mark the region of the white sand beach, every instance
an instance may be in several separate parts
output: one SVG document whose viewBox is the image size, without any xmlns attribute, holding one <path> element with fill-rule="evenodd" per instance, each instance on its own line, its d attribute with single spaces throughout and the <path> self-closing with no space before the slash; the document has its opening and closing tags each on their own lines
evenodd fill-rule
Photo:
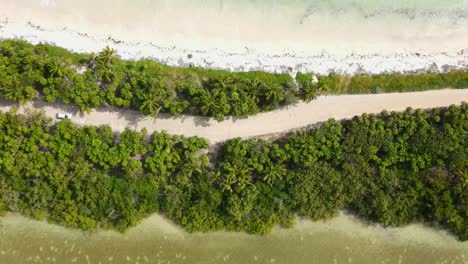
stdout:
<svg viewBox="0 0 468 264">
<path fill-rule="evenodd" d="M 191 65 L 240 71 L 263 70 L 274 72 L 285 72 L 310 71 L 323 74 L 332 71 L 351 74 L 362 72 L 374 73 L 419 71 L 426 70 L 443 71 L 447 69 L 466 69 L 468 65 L 468 4 L 464 0 L 430 1 L 415 0 L 409 1 L 346 1 L 300 0 L 290 1 L 178 0 L 167 1 L 163 0 L 102 0 L 98 1 L 84 0 L 80 1 L 64 0 L 0 0 L 0 38 L 21 38 L 33 42 L 50 42 L 74 51 L 97 52 L 107 45 L 116 49 L 121 57 L 127 59 L 150 57 L 166 64 L 184 66 Z M 194 55 L 190 60 L 188 54 Z"/>
</svg>

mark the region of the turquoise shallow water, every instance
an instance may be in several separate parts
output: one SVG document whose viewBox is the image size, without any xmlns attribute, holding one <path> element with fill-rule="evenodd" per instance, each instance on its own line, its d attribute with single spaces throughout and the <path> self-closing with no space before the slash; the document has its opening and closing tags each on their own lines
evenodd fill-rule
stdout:
<svg viewBox="0 0 468 264">
<path fill-rule="evenodd" d="M 341 0 L 215 0 L 200 0 L 192 2 L 202 7 L 218 6 L 222 9 L 239 8 L 250 8 L 257 9 L 262 12 L 274 12 L 282 10 L 294 9 L 303 11 L 305 16 L 330 14 L 328 15 L 341 15 L 353 13 L 359 14 L 363 17 L 374 17 L 396 15 L 412 19 L 429 17 L 430 18 L 440 18 L 459 19 L 468 17 L 468 0 L 446 0 L 442 1 L 434 0 Z"/>
</svg>

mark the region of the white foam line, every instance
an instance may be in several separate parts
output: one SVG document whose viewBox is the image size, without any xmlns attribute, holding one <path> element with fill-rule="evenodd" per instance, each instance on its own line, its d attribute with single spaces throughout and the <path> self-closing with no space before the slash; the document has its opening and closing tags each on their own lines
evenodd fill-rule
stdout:
<svg viewBox="0 0 468 264">
<path fill-rule="evenodd" d="M 33 43 L 45 42 L 54 44 L 76 52 L 97 52 L 108 46 L 117 50 L 120 57 L 126 59 L 152 58 L 162 63 L 173 66 L 187 66 L 191 65 L 210 68 L 225 69 L 232 71 L 242 71 L 261 70 L 271 72 L 288 72 L 293 75 L 298 71 L 324 74 L 335 72 L 344 74 L 367 73 L 404 72 L 433 70 L 431 71 L 443 71 L 449 69 L 468 69 L 468 48 L 450 52 L 400 51 L 392 53 L 387 50 L 364 50 L 360 51 L 344 50 L 316 50 L 316 52 L 303 53 L 287 50 L 273 54 L 268 54 L 253 48 L 245 47 L 243 52 L 231 52 L 216 48 L 204 50 L 193 50 L 180 48 L 176 46 L 162 47 L 152 43 L 135 43 L 115 40 L 108 36 L 93 36 L 89 34 L 71 31 L 66 28 L 58 29 L 44 29 L 37 22 L 26 22 L 8 17 L 4 17 L 0 26 L 0 38 L 7 39 L 23 39 Z M 193 54 L 192 58 L 188 59 L 188 54 Z"/>
</svg>

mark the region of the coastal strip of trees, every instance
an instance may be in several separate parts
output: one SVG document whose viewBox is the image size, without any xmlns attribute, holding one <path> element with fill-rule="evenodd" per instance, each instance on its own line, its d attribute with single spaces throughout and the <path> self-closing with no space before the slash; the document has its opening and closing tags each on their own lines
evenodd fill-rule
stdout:
<svg viewBox="0 0 468 264">
<path fill-rule="evenodd" d="M 79 54 L 48 44 L 33 45 L 21 40 L 5 40 L 0 42 L 0 98 L 21 102 L 25 102 L 38 98 L 48 102 L 60 101 L 66 104 L 76 104 L 83 113 L 101 106 L 109 106 L 134 109 L 155 117 L 160 113 L 167 113 L 171 115 L 189 114 L 213 117 L 221 121 L 227 116 L 244 117 L 290 105 L 300 100 L 308 102 L 323 94 L 401 92 L 448 88 L 468 88 L 468 71 L 454 71 L 443 73 L 428 73 L 411 75 L 398 73 L 373 75 L 361 74 L 350 76 L 336 74 L 322 75 L 315 75 L 311 73 L 298 73 L 295 78 L 286 73 L 277 74 L 258 71 L 246 72 L 233 72 L 193 67 L 171 67 L 149 59 L 134 61 L 122 60 L 117 57 L 114 49 L 106 48 L 97 54 Z"/>
<path fill-rule="evenodd" d="M 114 133 L 109 126 L 78 126 L 66 119 L 54 124 L 41 113 L 35 111 L 22 116 L 13 110 L 7 113 L 0 113 L 0 211 L 18 212 L 27 216 L 85 230 L 112 229 L 124 231 L 152 213 L 163 214 L 192 233 L 218 230 L 246 231 L 250 233 L 267 234 L 275 224 L 290 228 L 297 216 L 315 220 L 331 218 L 341 210 L 347 210 L 366 220 L 389 226 L 399 226 L 415 222 L 421 222 L 450 230 L 461 240 L 468 240 L 468 104 L 424 111 L 408 109 L 403 112 L 383 112 L 378 115 L 366 114 L 342 121 L 329 120 L 317 128 L 290 134 L 273 141 L 255 139 L 243 140 L 239 138 L 227 141 L 210 150 L 204 138 L 176 136 L 161 132 L 132 131 L 128 129 L 121 133 Z"/>
</svg>

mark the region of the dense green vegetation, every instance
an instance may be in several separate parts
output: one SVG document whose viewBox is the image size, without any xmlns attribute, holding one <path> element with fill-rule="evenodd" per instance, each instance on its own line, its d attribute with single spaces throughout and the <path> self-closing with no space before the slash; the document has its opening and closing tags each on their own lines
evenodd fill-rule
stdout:
<svg viewBox="0 0 468 264">
<path fill-rule="evenodd" d="M 296 215 L 314 219 L 330 218 L 340 210 L 347 209 L 366 219 L 392 227 L 418 221 L 439 225 L 452 231 L 462 240 L 468 240 L 468 103 L 446 109 L 434 109 L 429 112 L 408 110 L 401 113 L 382 112 L 379 116 L 365 115 L 341 122 L 330 120 L 317 129 L 295 133 L 275 141 L 234 139 L 224 143 L 215 153 L 207 153 L 208 143 L 202 138 L 187 138 L 160 133 L 149 134 L 127 130 L 120 134 L 114 134 L 108 126 L 79 128 L 67 119 L 53 125 L 40 113 L 31 113 L 25 116 L 12 112 L 0 115 L 0 210 L 20 212 L 28 216 L 60 223 L 69 227 L 85 229 L 108 228 L 124 230 L 152 213 L 162 213 L 190 231 L 205 231 L 226 229 L 266 234 L 275 224 L 291 226 Z"/>
<path fill-rule="evenodd" d="M 127 61 L 116 58 L 114 50 L 107 48 L 98 54 L 79 54 L 70 52 L 64 49 L 46 44 L 33 45 L 21 40 L 0 41 L 0 98 L 23 102 L 39 97 L 47 102 L 61 101 L 67 104 L 72 103 L 78 105 L 83 112 L 104 105 L 134 109 L 155 117 L 161 112 L 173 115 L 188 114 L 208 116 L 223 120 L 226 116 L 245 117 L 291 104 L 299 100 L 310 101 L 324 93 L 368 93 L 414 91 L 445 88 L 468 88 L 468 71 L 459 71 L 444 73 L 431 73 L 415 75 L 392 74 L 344 76 L 332 74 L 314 79 L 311 73 L 297 75 L 295 79 L 288 74 L 274 74 L 262 72 L 232 72 L 191 67 L 185 68 L 166 66 L 151 60 Z"/>
<path fill-rule="evenodd" d="M 211 116 L 221 121 L 226 115 L 239 117 L 253 115 L 261 111 L 268 111 L 297 101 L 296 88 L 293 78 L 287 74 L 270 74 L 262 72 L 232 73 L 226 71 L 205 69 L 192 67 L 186 68 L 169 67 L 151 60 L 131 61 L 121 60 L 115 56 L 115 51 L 107 48 L 98 54 L 80 54 L 72 53 L 60 48 L 44 44 L 32 45 L 25 41 L 0 41 L 0 96 L 7 99 L 23 102 L 39 97 L 48 102 L 61 101 L 65 103 L 75 103 L 84 112 L 102 105 L 108 105 L 139 110 L 146 114 L 155 116 L 160 112 L 178 115 L 182 113 Z"/>
<path fill-rule="evenodd" d="M 457 88 L 459 89 L 468 88 L 468 72 L 464 71 L 454 71 L 445 73 L 436 73 L 414 74 L 415 75 L 394 73 L 390 74 L 378 74 L 374 75 L 360 74 L 348 76 L 333 74 L 326 76 L 318 76 L 322 86 L 328 88 L 330 93 L 335 94 L 355 94 L 378 93 L 404 92 L 413 91 L 421 91 L 448 88 Z"/>
</svg>

